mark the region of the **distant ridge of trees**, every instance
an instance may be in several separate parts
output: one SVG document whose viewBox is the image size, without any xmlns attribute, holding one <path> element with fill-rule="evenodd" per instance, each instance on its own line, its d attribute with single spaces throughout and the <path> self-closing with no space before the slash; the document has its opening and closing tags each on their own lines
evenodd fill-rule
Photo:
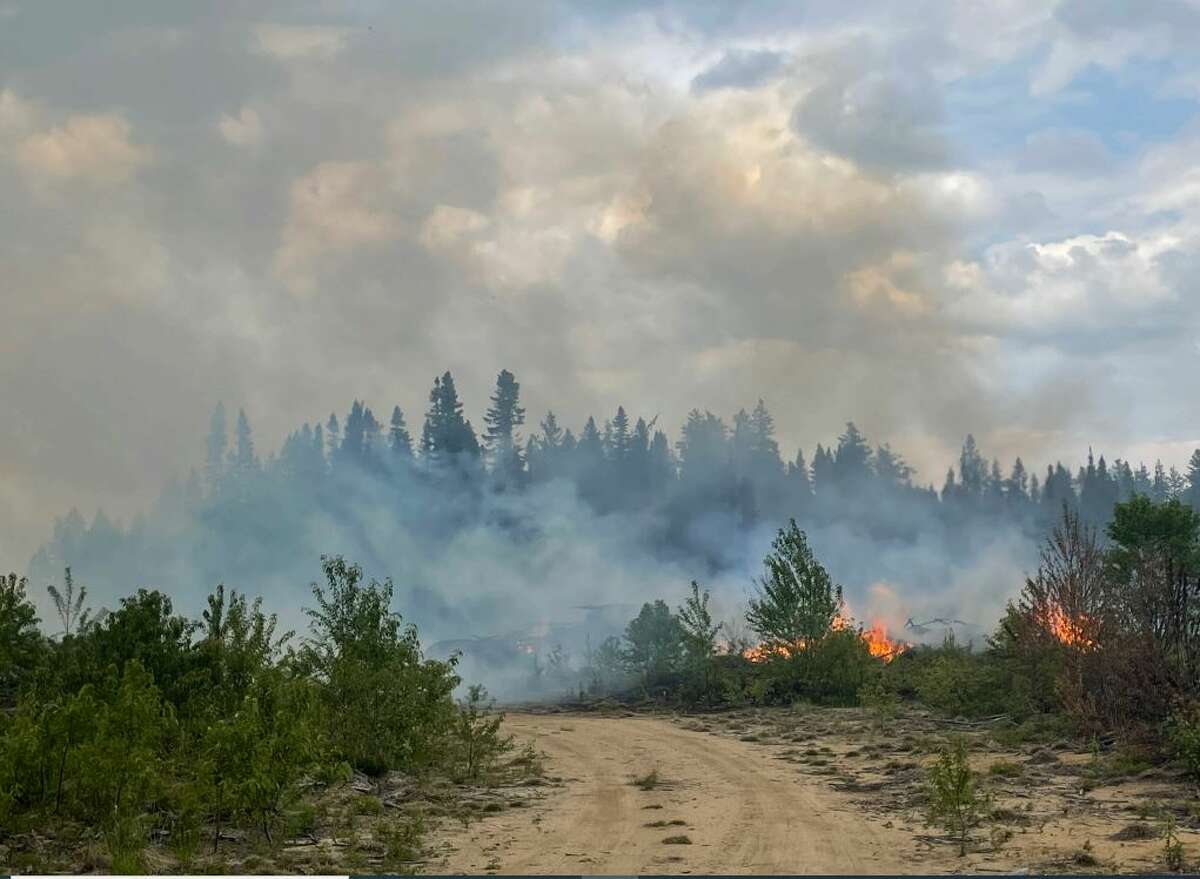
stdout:
<svg viewBox="0 0 1200 879">
<path fill-rule="evenodd" d="M 227 573 L 220 564 L 249 573 L 278 570 L 281 553 L 295 554 L 315 514 L 353 525 L 363 511 L 387 511 L 396 525 L 436 540 L 477 519 L 489 496 L 532 497 L 539 486 L 564 481 L 596 515 L 636 513 L 647 516 L 641 539 L 651 553 L 698 560 L 717 570 L 725 560 L 712 535 L 762 524 L 776 528 L 792 516 L 806 528 L 844 521 L 880 540 L 911 540 L 933 526 L 950 535 L 974 526 L 1014 526 L 1036 538 L 1058 519 L 1064 505 L 1095 527 L 1104 527 L 1115 504 L 1137 495 L 1159 502 L 1174 498 L 1200 509 L 1200 449 L 1193 454 L 1187 472 L 1093 455 L 1073 474 L 1059 461 L 1038 475 L 1019 457 L 1008 466 L 986 458 L 970 434 L 939 489 L 919 482 L 912 467 L 886 443 L 872 444 L 851 421 L 833 443 L 783 458 L 769 410 L 762 398 L 727 421 L 709 411 L 691 409 L 674 443 L 656 423 L 619 408 L 608 418 L 589 417 L 576 433 L 549 410 L 527 434 L 520 384 L 509 370 L 500 371 L 479 433 L 467 416 L 450 371 L 434 378 L 418 439 L 414 441 L 406 414 L 396 405 L 385 425 L 364 401 L 354 400 L 347 414 L 301 425 L 274 452 L 258 449 L 245 411 L 231 419 L 222 404 L 213 413 L 208 436 L 196 442 L 205 459 L 183 482 L 170 482 L 152 511 L 121 527 L 99 510 L 89 523 L 74 509 L 56 523 L 53 535 L 31 561 L 30 576 L 50 580 L 69 564 L 95 584 L 145 582 L 149 572 L 177 570 L 181 554 L 206 582 L 219 582 Z M 525 512 L 536 525 L 537 508 Z"/>
</svg>

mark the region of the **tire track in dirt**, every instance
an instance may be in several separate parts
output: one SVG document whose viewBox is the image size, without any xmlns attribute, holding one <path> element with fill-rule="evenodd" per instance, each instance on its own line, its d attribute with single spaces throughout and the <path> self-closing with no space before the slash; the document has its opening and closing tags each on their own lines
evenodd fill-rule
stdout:
<svg viewBox="0 0 1200 879">
<path fill-rule="evenodd" d="M 910 836 L 884 828 L 849 809 L 820 782 L 796 776 L 761 746 L 683 729 L 659 718 L 513 714 L 504 725 L 519 740 L 532 740 L 546 755 L 547 773 L 565 779 L 561 787 L 550 788 L 534 807 L 486 817 L 463 831 L 445 827 L 432 842 L 455 849 L 425 866 L 430 873 L 478 872 L 490 868 L 503 873 L 876 873 L 904 871 Z M 654 769 L 662 780 L 660 787 L 644 792 L 630 782 Z M 644 826 L 654 820 L 683 820 L 686 826 L 652 828 Z M 683 834 L 693 840 L 691 845 L 664 844 L 665 837 Z"/>
</svg>

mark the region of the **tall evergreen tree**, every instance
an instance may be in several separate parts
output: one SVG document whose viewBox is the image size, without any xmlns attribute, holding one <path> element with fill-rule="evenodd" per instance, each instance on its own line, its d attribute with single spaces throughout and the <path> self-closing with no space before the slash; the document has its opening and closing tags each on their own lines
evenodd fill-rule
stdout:
<svg viewBox="0 0 1200 879">
<path fill-rule="evenodd" d="M 519 483 L 523 473 L 523 461 L 517 429 L 525 422 L 525 410 L 519 404 L 520 386 L 511 372 L 504 368 L 498 375 L 495 391 L 491 397 L 491 404 L 484 417 L 485 428 L 484 442 L 497 482 L 506 485 Z"/>
<path fill-rule="evenodd" d="M 834 456 L 819 443 L 814 453 L 811 471 L 811 479 L 814 496 L 819 499 L 832 497 L 836 491 L 834 476 Z"/>
<path fill-rule="evenodd" d="M 852 491 L 866 484 L 871 473 L 872 459 L 872 452 L 865 438 L 853 422 L 847 422 L 845 431 L 839 438 L 833 461 L 833 475 L 836 483 L 844 490 Z"/>
<path fill-rule="evenodd" d="M 1186 500 L 1195 510 L 1200 511 L 1200 449 L 1196 449 L 1192 454 L 1189 460 L 1186 476 L 1187 483 Z"/>
<path fill-rule="evenodd" d="M 440 377 L 435 379 L 429 397 L 430 403 L 422 433 L 421 446 L 422 458 L 431 467 L 455 466 L 468 471 L 477 466 L 481 455 L 481 449 L 471 424 L 463 415 L 463 405 L 459 400 L 452 375 L 448 370 Z"/>
<path fill-rule="evenodd" d="M 389 437 L 389 448 L 395 460 L 404 460 L 411 459 L 413 453 L 411 437 L 402 412 L 398 405 L 394 407 L 390 422 Z"/>
</svg>

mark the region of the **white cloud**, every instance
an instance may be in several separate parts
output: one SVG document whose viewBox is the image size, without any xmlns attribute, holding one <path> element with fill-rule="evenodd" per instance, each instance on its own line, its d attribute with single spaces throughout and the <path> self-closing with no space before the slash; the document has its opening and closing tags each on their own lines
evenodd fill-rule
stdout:
<svg viewBox="0 0 1200 879">
<path fill-rule="evenodd" d="M 131 139 L 131 128 L 123 118 L 114 114 L 84 114 L 68 116 L 63 124 L 29 134 L 15 145 L 15 156 L 21 168 L 38 177 L 63 180 L 78 179 L 97 184 L 118 184 L 127 181 L 137 170 L 150 162 L 154 154 L 151 148 L 134 143 Z M 7 116 L 9 123 L 28 121 L 29 113 L 10 101 L 6 106 L 0 102 L 0 115 Z"/>
</svg>

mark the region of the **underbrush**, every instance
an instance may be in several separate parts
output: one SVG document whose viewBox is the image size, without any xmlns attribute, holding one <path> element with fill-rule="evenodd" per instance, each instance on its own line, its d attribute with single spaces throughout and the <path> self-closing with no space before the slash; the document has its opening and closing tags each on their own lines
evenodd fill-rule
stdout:
<svg viewBox="0 0 1200 879">
<path fill-rule="evenodd" d="M 237 593 L 218 587 L 197 621 L 177 614 L 164 594 L 143 589 L 122 601 L 118 609 L 53 641 L 40 636 L 23 581 L 11 576 L 0 581 L 0 631 L 10 638 L 0 653 L 0 681 L 9 695 L 0 712 L 0 870 L 154 872 L 198 869 L 240 872 L 284 871 L 302 861 L 308 868 L 381 866 L 394 871 L 416 859 L 426 820 L 472 808 L 471 793 L 542 772 L 537 753 L 527 750 L 512 758 L 512 746 L 482 689 L 475 687 L 458 703 L 455 662 L 424 659 L 415 630 L 391 610 L 392 584 L 363 580 L 361 569 L 338 558 L 326 558 L 324 584 L 314 585 L 308 637 L 298 641 L 277 632 L 275 618 Z"/>
</svg>

